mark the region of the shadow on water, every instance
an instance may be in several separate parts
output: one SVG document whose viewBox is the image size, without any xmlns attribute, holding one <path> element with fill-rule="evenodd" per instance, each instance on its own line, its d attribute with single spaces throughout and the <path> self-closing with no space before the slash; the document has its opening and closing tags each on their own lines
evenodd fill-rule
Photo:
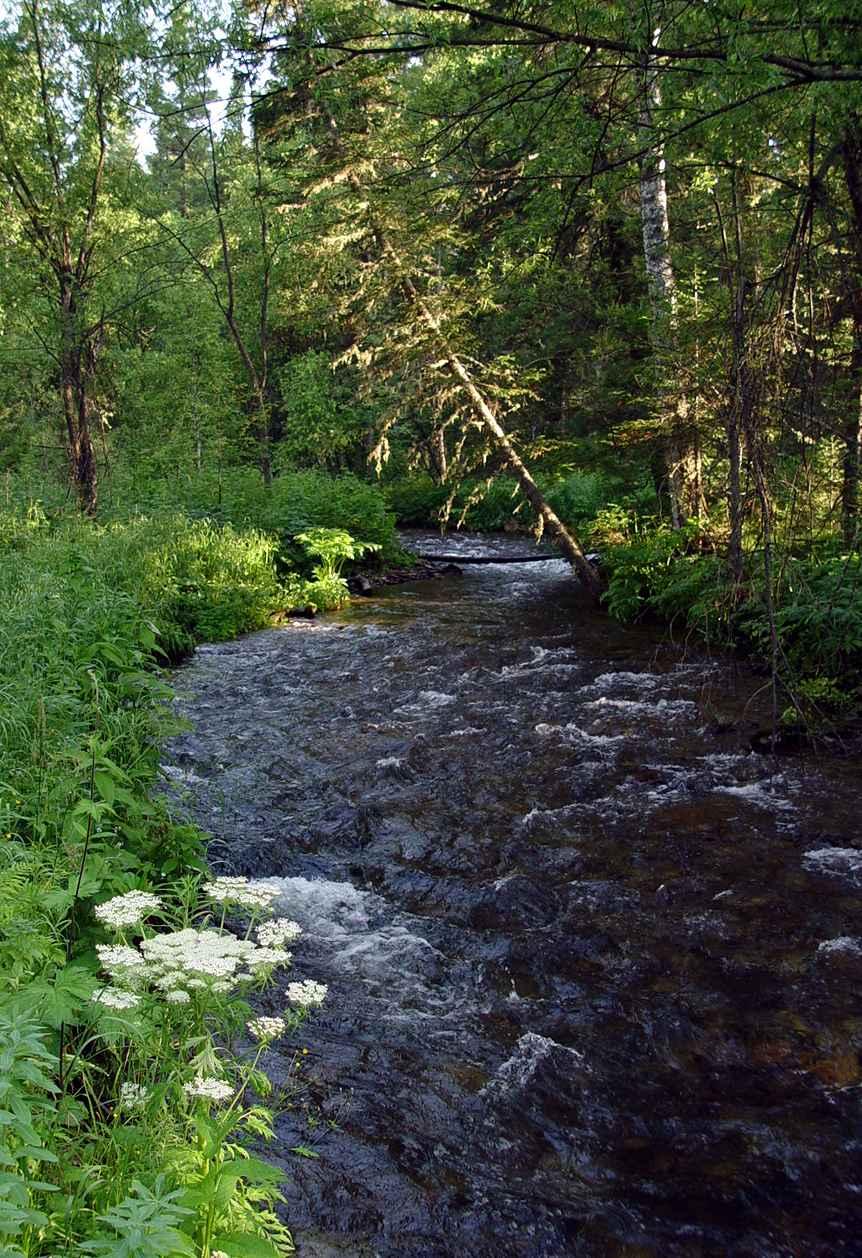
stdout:
<svg viewBox="0 0 862 1258">
<path fill-rule="evenodd" d="M 271 1057 L 275 1078 L 304 1078 L 299 1103 L 278 1119 L 279 1151 L 300 1255 L 396 1258 L 684 1255 L 861 1255 L 862 1185 L 860 1111 L 862 846 L 859 839 L 859 763 L 802 757 L 777 762 L 749 751 L 762 682 L 735 663 L 662 642 L 654 630 L 620 628 L 588 607 L 560 561 L 466 569 L 461 576 L 389 589 L 336 615 L 200 650 L 176 678 L 194 731 L 173 741 L 166 772 L 200 823 L 214 834 L 213 859 L 227 870 L 281 878 L 283 910 L 305 926 L 296 973 L 329 983 L 329 1001 L 307 1028 L 307 1057 Z M 290 1154 L 296 1144 L 316 1148 L 318 1161 Z"/>
</svg>

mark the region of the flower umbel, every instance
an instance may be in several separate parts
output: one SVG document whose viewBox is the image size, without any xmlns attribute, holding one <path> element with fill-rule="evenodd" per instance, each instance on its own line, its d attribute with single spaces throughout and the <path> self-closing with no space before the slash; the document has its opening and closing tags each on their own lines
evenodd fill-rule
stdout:
<svg viewBox="0 0 862 1258">
<path fill-rule="evenodd" d="M 290 1003 L 306 1008 L 322 1005 L 326 997 L 328 989 L 327 985 L 319 983 L 313 980 L 307 980 L 300 982 L 294 982 L 287 985 L 286 994 Z"/>
<path fill-rule="evenodd" d="M 157 896 L 146 892 L 132 891 L 117 896 L 97 906 L 94 911 L 97 919 L 110 929 L 120 930 L 139 924 L 143 919 L 162 907 L 162 900 Z"/>
<path fill-rule="evenodd" d="M 149 1096 L 149 1090 L 142 1085 L 129 1082 L 121 1085 L 119 1096 L 120 1106 L 125 1109 L 132 1110 L 143 1108 Z"/>
<path fill-rule="evenodd" d="M 130 969 L 143 964 L 143 957 L 135 948 L 124 945 L 97 945 L 96 950 L 102 969 L 113 975 L 118 971 Z"/>
<path fill-rule="evenodd" d="M 93 1001 L 111 1008 L 121 1010 L 133 1008 L 139 1004 L 140 998 L 133 993 L 119 989 L 109 987 L 94 993 L 92 997 Z"/>
<path fill-rule="evenodd" d="M 261 946 L 269 948 L 282 948 L 296 941 L 302 935 L 302 928 L 295 921 L 279 918 L 261 923 L 257 929 L 257 939 Z"/>
<path fill-rule="evenodd" d="M 193 1081 L 184 1085 L 184 1091 L 191 1098 L 205 1099 L 217 1102 L 225 1102 L 233 1096 L 233 1090 L 230 1085 L 218 1078 L 212 1077 L 199 1077 Z"/>
<path fill-rule="evenodd" d="M 286 1024 L 283 1018 L 276 1016 L 261 1016 L 248 1022 L 247 1029 L 254 1038 L 262 1042 L 270 1042 L 282 1036 L 286 1029 Z"/>
<path fill-rule="evenodd" d="M 154 986 L 167 993 L 179 990 L 227 993 L 239 982 L 249 980 L 262 970 L 289 963 L 291 955 L 283 951 L 261 948 L 254 941 L 241 939 L 231 934 L 211 929 L 184 928 L 173 932 L 156 935 L 141 942 L 141 951 L 147 963 L 144 975 Z"/>
<path fill-rule="evenodd" d="M 222 876 L 204 884 L 202 889 L 204 894 L 212 901 L 226 905 L 236 905 L 247 909 L 268 911 L 280 894 L 280 890 L 271 884 L 260 880 L 250 880 L 244 877 L 234 876 Z"/>
</svg>

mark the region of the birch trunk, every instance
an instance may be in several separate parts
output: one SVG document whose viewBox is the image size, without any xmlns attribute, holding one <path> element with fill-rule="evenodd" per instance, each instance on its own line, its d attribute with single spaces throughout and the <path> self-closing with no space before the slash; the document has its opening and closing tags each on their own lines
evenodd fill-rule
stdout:
<svg viewBox="0 0 862 1258">
<path fill-rule="evenodd" d="M 846 129 L 842 151 L 845 179 L 851 207 L 851 241 L 854 263 L 850 276 L 850 301 L 853 335 L 849 372 L 847 408 L 842 434 L 844 449 L 842 487 L 842 530 L 845 543 L 849 546 L 859 545 L 859 527 L 860 447 L 862 443 L 862 126 L 858 117 L 854 117 Z"/>
<path fill-rule="evenodd" d="M 654 59 L 647 58 L 644 67 L 644 89 L 639 121 L 642 140 L 645 150 L 640 169 L 640 198 L 643 250 L 652 320 L 651 337 L 653 352 L 662 373 L 674 335 L 677 310 L 677 293 L 670 251 L 670 235 L 666 179 L 666 164 L 663 144 L 655 141 L 656 116 L 661 104 L 661 91 L 657 66 Z M 690 431 L 685 424 L 687 408 L 685 399 L 675 397 L 663 384 L 660 394 L 660 405 L 664 411 L 670 411 L 670 430 L 662 442 L 664 478 L 669 496 L 673 526 L 677 529 L 690 515 L 699 516 L 701 504 L 696 482 L 697 454 Z M 661 31 L 653 31 L 653 44 L 659 44 Z"/>
</svg>

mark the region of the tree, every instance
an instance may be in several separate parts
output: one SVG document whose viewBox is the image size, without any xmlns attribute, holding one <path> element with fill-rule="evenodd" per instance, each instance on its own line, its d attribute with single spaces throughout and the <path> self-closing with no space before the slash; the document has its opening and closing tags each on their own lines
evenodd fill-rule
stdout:
<svg viewBox="0 0 862 1258">
<path fill-rule="evenodd" d="M 94 296 L 108 254 L 111 229 L 106 183 L 109 143 L 128 126 L 128 101 L 135 58 L 141 49 L 141 32 L 136 19 L 108 0 L 60 6 L 53 0 L 23 0 L 16 22 L 5 25 L 0 34 L 0 179 L 33 263 L 38 286 L 50 302 L 52 312 L 47 350 L 56 364 L 69 473 L 83 511 L 94 515 L 97 505 L 97 472 L 93 441 L 93 386 L 106 335 L 106 310 L 97 308 Z"/>
</svg>

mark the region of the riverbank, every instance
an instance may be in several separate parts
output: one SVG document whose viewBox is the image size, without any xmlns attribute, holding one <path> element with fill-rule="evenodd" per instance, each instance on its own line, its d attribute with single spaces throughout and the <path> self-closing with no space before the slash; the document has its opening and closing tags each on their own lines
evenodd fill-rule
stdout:
<svg viewBox="0 0 862 1258">
<path fill-rule="evenodd" d="M 288 957 L 238 940 L 224 909 L 253 925 L 267 905 L 266 890 L 209 883 L 203 832 L 172 817 L 160 788 L 160 746 L 178 727 L 162 665 L 188 655 L 198 642 L 228 639 L 267 626 L 286 606 L 291 583 L 278 576 L 275 541 L 263 534 L 175 516 L 98 525 L 72 518 L 48 520 L 35 510 L 0 518 L 0 827 L 4 840 L 0 854 L 0 1046 L 6 1058 L 0 1227 L 15 1258 L 44 1258 L 68 1250 L 115 1254 L 129 1236 L 152 1236 L 153 1250 L 136 1247 L 134 1253 L 179 1253 L 277 1256 L 291 1252 L 289 1234 L 272 1209 L 280 1199 L 279 1174 L 239 1150 L 266 1140 L 270 1127 L 263 1060 L 275 1022 L 255 1036 L 245 996 Z M 144 952 L 161 937 L 184 945 L 167 977 Z M 301 983 L 296 1005 L 280 1012 L 284 1030 L 296 1030 L 308 1012 Z M 242 978 L 236 964 L 240 954 L 256 966 Z"/>
</svg>

